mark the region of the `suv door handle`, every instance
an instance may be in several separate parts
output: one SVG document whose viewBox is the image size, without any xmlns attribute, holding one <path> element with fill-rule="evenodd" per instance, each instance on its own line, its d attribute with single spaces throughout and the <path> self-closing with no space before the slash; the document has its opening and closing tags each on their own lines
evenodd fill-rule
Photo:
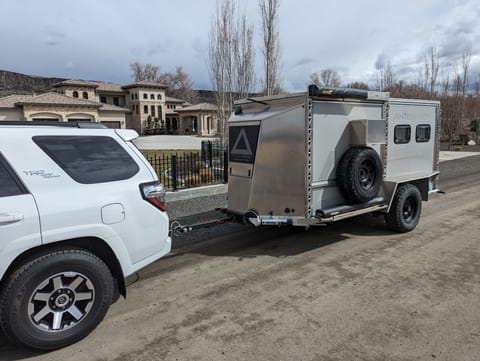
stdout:
<svg viewBox="0 0 480 361">
<path fill-rule="evenodd" d="M 13 213 L 0 213 L 0 226 L 2 225 L 14 223 L 18 222 L 23 220 L 23 214 L 21 213 L 15 212 Z"/>
</svg>

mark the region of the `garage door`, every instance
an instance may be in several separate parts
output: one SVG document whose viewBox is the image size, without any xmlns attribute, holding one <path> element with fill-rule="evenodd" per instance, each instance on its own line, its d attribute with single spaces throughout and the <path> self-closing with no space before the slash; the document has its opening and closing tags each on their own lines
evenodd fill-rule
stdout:
<svg viewBox="0 0 480 361">
<path fill-rule="evenodd" d="M 33 121 L 54 121 L 58 122 L 60 120 L 57 118 L 32 118 Z"/>
<path fill-rule="evenodd" d="M 106 127 L 116 129 L 120 129 L 121 127 L 121 123 L 118 121 L 102 121 L 101 123 L 105 125 Z"/>
<path fill-rule="evenodd" d="M 88 118 L 68 118 L 68 122 L 91 122 L 92 120 Z"/>
</svg>

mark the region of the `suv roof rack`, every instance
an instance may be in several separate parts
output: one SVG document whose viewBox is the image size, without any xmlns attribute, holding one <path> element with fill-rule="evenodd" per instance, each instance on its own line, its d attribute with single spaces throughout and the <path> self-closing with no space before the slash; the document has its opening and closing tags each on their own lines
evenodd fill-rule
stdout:
<svg viewBox="0 0 480 361">
<path fill-rule="evenodd" d="M 0 125 L 12 125 L 35 126 L 50 126 L 65 127 L 84 128 L 88 128 L 86 129 L 93 128 L 104 129 L 109 128 L 101 123 L 92 122 L 86 121 L 59 122 L 60 121 L 0 121 Z"/>
</svg>

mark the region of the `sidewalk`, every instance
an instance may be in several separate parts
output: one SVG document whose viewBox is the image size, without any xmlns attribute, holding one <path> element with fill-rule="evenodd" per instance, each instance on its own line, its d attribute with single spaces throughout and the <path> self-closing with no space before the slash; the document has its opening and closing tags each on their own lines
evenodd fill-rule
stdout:
<svg viewBox="0 0 480 361">
<path fill-rule="evenodd" d="M 210 138 L 194 136 L 182 135 L 153 135 L 151 136 L 142 136 L 134 140 L 134 144 L 140 149 L 151 150 L 155 149 L 164 150 L 201 150 L 201 141 L 214 141 L 218 138 Z"/>
<path fill-rule="evenodd" d="M 480 153 L 480 152 L 473 152 L 453 151 L 440 151 L 440 162 L 450 160 L 458 159 L 472 156 L 479 155 Z"/>
</svg>

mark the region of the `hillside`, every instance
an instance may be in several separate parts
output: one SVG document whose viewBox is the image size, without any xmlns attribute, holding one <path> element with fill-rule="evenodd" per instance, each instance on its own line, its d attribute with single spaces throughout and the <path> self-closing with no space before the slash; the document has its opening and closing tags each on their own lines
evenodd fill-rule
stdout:
<svg viewBox="0 0 480 361">
<path fill-rule="evenodd" d="M 0 97 L 16 94 L 37 94 L 46 92 L 52 89 L 53 84 L 66 80 L 62 78 L 45 77 L 24 75 L 24 74 L 1 70 L 0 71 Z"/>
</svg>

